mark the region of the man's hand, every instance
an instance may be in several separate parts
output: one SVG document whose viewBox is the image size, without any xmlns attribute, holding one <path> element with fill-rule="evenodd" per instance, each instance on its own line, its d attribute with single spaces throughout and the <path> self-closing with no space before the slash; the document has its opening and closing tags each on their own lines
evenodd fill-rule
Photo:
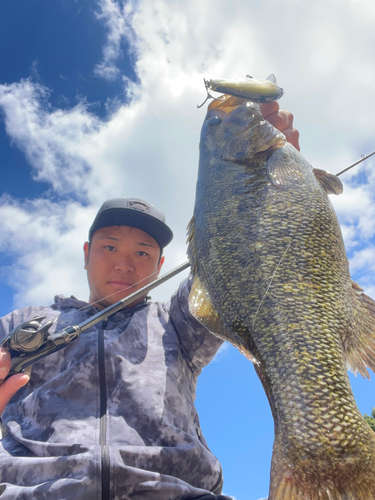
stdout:
<svg viewBox="0 0 375 500">
<path fill-rule="evenodd" d="M 275 101 L 270 103 L 264 103 L 260 104 L 261 111 L 265 119 L 269 122 L 276 128 L 282 132 L 286 137 L 287 141 L 291 143 L 298 151 L 300 151 L 299 142 L 299 132 L 293 126 L 293 114 L 288 111 L 280 110 L 278 102 Z"/>
<path fill-rule="evenodd" d="M 18 374 L 14 375 L 4 382 L 4 380 L 8 374 L 11 364 L 11 358 L 8 350 L 0 346 L 0 417 L 3 412 L 7 404 L 14 394 L 29 381 L 30 377 L 25 374 Z"/>
</svg>

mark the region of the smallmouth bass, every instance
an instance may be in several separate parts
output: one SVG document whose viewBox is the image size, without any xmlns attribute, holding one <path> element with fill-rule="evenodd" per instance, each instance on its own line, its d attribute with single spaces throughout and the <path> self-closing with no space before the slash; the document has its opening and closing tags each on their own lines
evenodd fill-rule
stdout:
<svg viewBox="0 0 375 500">
<path fill-rule="evenodd" d="M 200 159 L 194 216 L 189 226 L 188 251 L 195 277 L 189 300 L 191 313 L 212 332 L 233 344 L 251 360 L 267 394 L 275 424 L 275 436 L 271 469 L 269 500 L 375 500 L 375 436 L 357 408 L 346 371 L 347 365 L 368 377 L 367 366 L 375 371 L 375 304 L 351 278 L 340 228 L 328 195 L 342 193 L 341 181 L 335 176 L 313 168 L 294 147 L 286 143 L 283 135 L 264 120 L 257 105 L 235 97 L 230 97 L 221 102 L 215 100 L 209 107 L 202 129 L 200 148 Z"/>
</svg>

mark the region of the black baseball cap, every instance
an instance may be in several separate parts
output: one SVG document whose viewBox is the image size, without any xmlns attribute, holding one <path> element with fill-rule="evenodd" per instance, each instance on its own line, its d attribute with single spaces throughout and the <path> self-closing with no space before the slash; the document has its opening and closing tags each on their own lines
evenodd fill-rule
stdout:
<svg viewBox="0 0 375 500">
<path fill-rule="evenodd" d="M 94 232 L 104 227 L 125 225 L 137 228 L 144 231 L 154 238 L 160 247 L 163 248 L 169 244 L 173 238 L 173 234 L 171 230 L 165 223 L 165 217 L 163 213 L 149 203 L 141 199 L 135 198 L 118 198 L 107 200 L 100 208 L 89 231 L 89 242 L 91 242 Z"/>
</svg>

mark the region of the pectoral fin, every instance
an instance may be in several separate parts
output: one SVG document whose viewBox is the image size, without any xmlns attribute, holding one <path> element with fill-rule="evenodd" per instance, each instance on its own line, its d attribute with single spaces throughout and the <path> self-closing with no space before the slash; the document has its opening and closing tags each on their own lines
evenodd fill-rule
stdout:
<svg viewBox="0 0 375 500">
<path fill-rule="evenodd" d="M 359 285 L 353 281 L 352 284 L 352 292 L 354 311 L 354 330 L 349 338 L 346 342 L 346 354 L 347 362 L 351 371 L 360 373 L 365 378 L 370 378 L 367 368 L 375 372 L 375 301 L 363 293 L 363 289 L 359 287 Z"/>
<path fill-rule="evenodd" d="M 305 180 L 307 171 L 307 166 L 311 173 L 311 167 L 300 155 L 299 158 L 295 158 L 292 150 L 285 146 L 278 149 L 269 157 L 267 164 L 267 172 L 269 179 L 274 186 L 279 189 L 284 189 L 292 187 L 297 187 L 305 184 Z"/>
<path fill-rule="evenodd" d="M 245 344 L 242 339 L 228 329 L 220 316 L 213 306 L 208 293 L 202 284 L 197 274 L 194 278 L 189 297 L 189 309 L 192 315 L 212 333 L 224 340 L 228 341 L 234 345 L 251 361 L 256 364 L 258 363 Z"/>
<path fill-rule="evenodd" d="M 335 175 L 328 172 L 324 170 L 313 168 L 313 172 L 315 176 L 320 183 L 324 190 L 329 194 L 334 194 L 339 195 L 343 193 L 343 186 L 341 180 Z"/>
</svg>

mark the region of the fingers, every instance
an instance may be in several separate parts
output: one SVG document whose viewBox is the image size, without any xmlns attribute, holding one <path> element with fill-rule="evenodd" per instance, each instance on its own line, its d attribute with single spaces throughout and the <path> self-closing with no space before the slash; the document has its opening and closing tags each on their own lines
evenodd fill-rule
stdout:
<svg viewBox="0 0 375 500">
<path fill-rule="evenodd" d="M 265 119 L 284 134 L 286 137 L 287 141 L 291 143 L 298 151 L 300 151 L 299 140 L 299 134 L 298 130 L 293 127 L 293 120 L 294 118 L 292 113 L 284 110 L 280 110 L 278 102 L 275 101 L 270 103 L 263 103 L 260 105 L 261 111 Z"/>
<path fill-rule="evenodd" d="M 293 125 L 293 120 L 294 118 L 292 113 L 287 111 L 281 110 L 279 110 L 267 116 L 267 121 L 269 121 L 274 127 L 283 132 L 286 130 L 292 129 Z"/>
<path fill-rule="evenodd" d="M 264 118 L 268 120 L 268 116 L 274 113 L 279 111 L 279 103 L 276 101 L 268 103 L 261 103 L 260 105 L 260 109 L 262 114 Z"/>
<path fill-rule="evenodd" d="M 11 358 L 8 350 L 2 347 L 0 347 L 0 386 L 2 383 L 3 379 L 5 379 L 8 374 L 11 364 Z"/>
<path fill-rule="evenodd" d="M 293 145 L 298 151 L 300 151 L 299 140 L 299 133 L 297 129 L 293 128 L 289 128 L 282 131 L 286 137 L 287 141 Z"/>
<path fill-rule="evenodd" d="M 9 353 L 7 349 L 1 347 L 0 350 L 0 417 L 3 412 L 7 404 L 16 392 L 28 382 L 30 377 L 25 374 L 18 374 L 14 375 L 5 381 L 4 380 L 8 374 L 11 366 L 11 358 Z"/>
<path fill-rule="evenodd" d="M 0 390 L 0 417 L 4 410 L 6 406 L 10 400 L 19 389 L 25 385 L 26 385 L 30 378 L 27 374 L 16 374 L 8 379 L 1 385 Z"/>
</svg>

